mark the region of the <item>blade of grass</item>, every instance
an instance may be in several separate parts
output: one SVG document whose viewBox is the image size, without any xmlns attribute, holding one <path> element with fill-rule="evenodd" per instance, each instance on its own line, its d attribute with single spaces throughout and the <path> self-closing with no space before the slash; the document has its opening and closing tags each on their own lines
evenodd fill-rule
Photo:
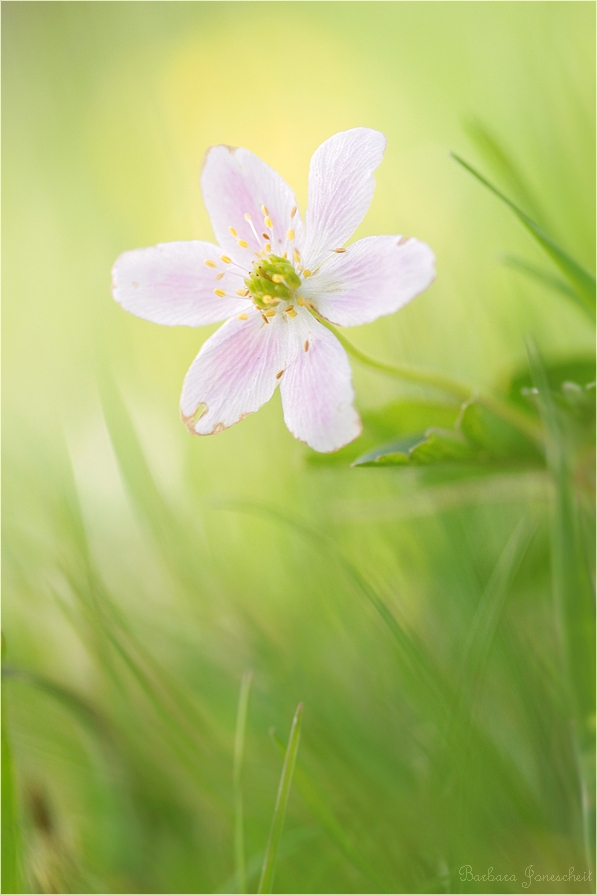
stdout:
<svg viewBox="0 0 597 895">
<path fill-rule="evenodd" d="M 247 715 L 252 675 L 252 671 L 245 671 L 242 676 L 238 706 L 234 746 L 233 773 L 235 813 L 234 847 L 237 890 L 242 895 L 246 892 L 246 868 L 244 842 L 244 812 L 242 782 L 242 773 L 244 761 L 245 737 Z"/>
<path fill-rule="evenodd" d="M 559 293 L 577 302 L 579 298 L 576 292 L 567 282 L 552 274 L 532 264 L 524 259 L 511 255 L 507 255 L 503 258 L 503 262 L 506 266 L 519 271 L 550 289 Z"/>
<path fill-rule="evenodd" d="M 22 847 L 18 814 L 13 756 L 8 734 L 5 700 L 2 701 L 1 734 L 1 753 L 2 765 L 1 772 L 2 794 L 1 798 L 2 830 L 1 861 L 2 859 L 1 882 L 2 892 L 13 893 L 22 893 L 28 891 L 24 886 L 23 876 Z"/>
<path fill-rule="evenodd" d="M 259 894 L 272 892 L 276 865 L 277 854 L 282 834 L 287 806 L 298 750 L 302 717 L 303 705 L 301 702 L 294 715 L 287 749 L 278 790 L 273 819 L 258 889 Z"/>
<path fill-rule="evenodd" d="M 474 168 L 455 153 L 450 153 L 455 160 L 511 209 L 521 222 L 535 238 L 556 265 L 571 283 L 578 297 L 578 301 L 594 322 L 595 318 L 595 295 L 596 291 L 595 278 L 571 257 L 538 225 L 522 210 Z"/>
<path fill-rule="evenodd" d="M 301 799 L 317 820 L 323 829 L 342 852 L 347 859 L 367 878 L 374 884 L 378 893 L 388 891 L 367 861 L 354 845 L 323 799 L 304 768 L 297 764 L 295 771 L 295 788 Z M 282 740 L 277 733 L 273 730 L 272 737 L 281 754 L 285 754 L 286 748 Z"/>
<path fill-rule="evenodd" d="M 475 117 L 464 122 L 463 127 L 466 132 L 495 174 L 530 212 L 536 219 L 545 223 L 544 216 L 540 210 L 539 204 L 525 181 L 512 157 L 503 144 L 490 130 L 485 123 Z"/>
</svg>

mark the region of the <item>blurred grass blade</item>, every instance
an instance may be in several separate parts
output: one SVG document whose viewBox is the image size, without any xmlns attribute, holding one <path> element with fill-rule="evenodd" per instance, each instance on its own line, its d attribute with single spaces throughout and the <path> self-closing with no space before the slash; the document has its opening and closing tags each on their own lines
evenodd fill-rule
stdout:
<svg viewBox="0 0 597 895">
<path fill-rule="evenodd" d="M 282 834 L 289 794 L 295 767 L 299 743 L 303 706 L 301 702 L 296 710 L 292 725 L 277 796 L 273 819 L 258 889 L 258 893 L 272 893 L 277 854 Z"/>
<path fill-rule="evenodd" d="M 12 749 L 9 739 L 5 702 L 3 698 L 2 702 L 1 727 L 1 757 L 2 761 L 1 776 L 2 791 L 1 796 L 2 826 L 2 834 L 1 857 L 2 861 L 1 878 L 1 888 L 3 893 L 22 893 L 26 891 L 23 880 L 22 867 L 20 825 L 18 817 L 16 789 Z"/>
<path fill-rule="evenodd" d="M 376 886 L 375 891 L 380 893 L 387 891 L 386 887 L 361 853 L 354 845 L 323 799 L 304 768 L 298 764 L 295 770 L 294 785 L 299 796 L 331 839 L 339 848 L 347 859 L 367 878 Z M 281 754 L 285 755 L 286 748 L 282 740 L 277 733 L 273 732 L 272 737 Z"/>
<path fill-rule="evenodd" d="M 452 157 L 512 210 L 523 224 L 531 233 L 573 286 L 583 307 L 593 320 L 595 319 L 595 277 L 590 274 L 561 248 L 552 238 L 523 211 L 475 169 L 455 153 L 451 153 Z"/>
<path fill-rule="evenodd" d="M 545 222 L 545 217 L 542 213 L 538 202 L 519 171 L 515 162 L 498 137 L 489 129 L 485 123 L 475 117 L 464 122 L 462 126 L 496 176 L 539 221 Z"/>
<path fill-rule="evenodd" d="M 242 783 L 242 772 L 244 761 L 245 737 L 247 715 L 252 675 L 252 671 L 245 671 L 242 676 L 238 706 L 234 747 L 233 773 L 235 808 L 235 822 L 234 843 L 235 865 L 237 888 L 238 893 L 246 893 L 246 868 L 244 842 L 244 813 Z"/>
<path fill-rule="evenodd" d="M 575 290 L 564 280 L 532 264 L 524 259 L 510 255 L 506 255 L 502 261 L 506 266 L 519 271 L 550 289 L 563 295 L 584 306 Z"/>
</svg>

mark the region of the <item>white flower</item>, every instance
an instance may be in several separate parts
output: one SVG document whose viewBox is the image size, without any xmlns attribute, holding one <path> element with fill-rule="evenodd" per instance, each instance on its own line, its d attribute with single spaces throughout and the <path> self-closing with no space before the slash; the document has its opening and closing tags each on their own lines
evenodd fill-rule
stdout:
<svg viewBox="0 0 597 895">
<path fill-rule="evenodd" d="M 181 414 L 190 432 L 205 436 L 222 431 L 262 407 L 280 384 L 285 422 L 293 435 L 321 453 L 337 450 L 357 437 L 361 431 L 347 355 L 335 336 L 316 319 L 312 312 L 339 326 L 361 325 L 398 310 L 432 283 L 435 275 L 432 249 L 418 240 L 392 236 L 369 237 L 343 247 L 365 215 L 374 193 L 373 172 L 382 160 L 387 140 L 383 134 L 367 128 L 356 128 L 332 136 L 318 148 L 311 159 L 306 222 L 302 222 L 292 190 L 278 174 L 247 149 L 215 146 L 208 151 L 201 175 L 202 190 L 218 245 L 199 241 L 169 243 L 121 254 L 113 269 L 113 295 L 130 313 L 159 324 L 197 326 L 226 321 L 204 344 L 185 377 L 181 401 Z"/>
</svg>

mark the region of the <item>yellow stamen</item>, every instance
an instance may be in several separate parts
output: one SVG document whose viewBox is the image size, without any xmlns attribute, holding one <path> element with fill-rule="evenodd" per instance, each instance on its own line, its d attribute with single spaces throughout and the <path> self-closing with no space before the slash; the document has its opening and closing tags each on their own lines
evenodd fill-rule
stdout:
<svg viewBox="0 0 597 895">
<path fill-rule="evenodd" d="M 266 252 L 269 253 L 271 252 L 271 245 L 270 243 L 266 243 L 265 248 Z"/>
<path fill-rule="evenodd" d="M 241 248 L 248 248 L 248 243 L 244 240 L 240 239 L 236 241 Z"/>
<path fill-rule="evenodd" d="M 283 282 L 284 280 L 283 276 L 279 274 L 275 274 L 271 277 L 273 282 L 278 284 Z"/>
<path fill-rule="evenodd" d="M 293 254 L 295 262 L 298 263 L 300 262 L 300 254 L 298 250 L 298 249 L 295 248 Z"/>
<path fill-rule="evenodd" d="M 297 211 L 297 207 L 296 206 L 291 209 L 290 216 L 291 220 L 295 216 Z"/>
<path fill-rule="evenodd" d="M 347 249 L 343 248 L 338 248 L 333 250 L 336 253 L 345 253 Z"/>
<path fill-rule="evenodd" d="M 213 261 L 208 259 L 204 261 L 205 265 L 211 268 L 216 268 L 216 263 Z"/>
<path fill-rule="evenodd" d="M 261 315 L 263 320 L 266 324 L 269 324 L 269 321 L 267 317 L 263 314 Z"/>
<path fill-rule="evenodd" d="M 264 218 L 264 222 L 265 226 L 269 228 L 273 228 L 273 223 L 272 219 L 268 216 L 267 216 L 265 217 Z"/>
<path fill-rule="evenodd" d="M 234 237 L 236 238 L 238 235 L 237 231 L 231 226 L 230 225 L 229 230 L 230 234 Z"/>
<path fill-rule="evenodd" d="M 287 239 L 292 241 L 295 237 L 295 232 L 293 229 L 289 229 L 287 233 Z"/>
<path fill-rule="evenodd" d="M 262 233 L 261 235 L 265 240 L 269 240 L 270 239 L 270 235 L 266 233 Z"/>
<path fill-rule="evenodd" d="M 225 255 L 221 256 L 221 258 L 222 261 L 227 264 L 231 263 L 231 258 Z"/>
<path fill-rule="evenodd" d="M 303 272 L 303 277 L 306 278 L 312 276 L 312 271 L 308 269 L 305 269 Z"/>
<path fill-rule="evenodd" d="M 271 317 L 275 316 L 277 312 L 275 308 L 270 308 L 264 312 L 266 317 Z"/>
<path fill-rule="evenodd" d="M 220 289 L 214 289 L 214 294 L 215 294 L 220 297 L 225 297 L 226 294 L 224 290 Z"/>
<path fill-rule="evenodd" d="M 241 320 L 245 320 L 248 319 L 248 315 L 246 314 L 241 314 L 237 316 L 237 319 Z"/>
<path fill-rule="evenodd" d="M 297 298 L 297 304 L 300 306 L 307 306 L 307 304 L 303 298 L 303 297 L 299 295 Z"/>
<path fill-rule="evenodd" d="M 250 294 L 248 289 L 238 289 L 237 291 L 236 289 L 236 294 L 242 297 L 246 297 Z"/>
<path fill-rule="evenodd" d="M 224 270 L 216 275 L 216 280 L 220 280 L 224 277 L 225 273 Z"/>
<path fill-rule="evenodd" d="M 280 379 L 282 376 L 284 372 L 284 370 L 280 370 L 276 375 L 276 379 Z"/>
<path fill-rule="evenodd" d="M 269 214 L 269 212 L 266 206 L 262 204 L 261 209 L 262 213 L 264 216 L 268 216 Z"/>
<path fill-rule="evenodd" d="M 244 218 L 247 222 L 250 222 L 252 219 L 251 215 L 249 213 L 245 213 Z"/>
<path fill-rule="evenodd" d="M 297 313 L 293 306 L 288 306 L 285 310 L 285 311 L 288 315 L 289 316 L 293 318 L 297 316 Z"/>
<path fill-rule="evenodd" d="M 283 258 L 286 259 L 287 259 L 287 253 L 285 250 L 282 255 Z"/>
</svg>

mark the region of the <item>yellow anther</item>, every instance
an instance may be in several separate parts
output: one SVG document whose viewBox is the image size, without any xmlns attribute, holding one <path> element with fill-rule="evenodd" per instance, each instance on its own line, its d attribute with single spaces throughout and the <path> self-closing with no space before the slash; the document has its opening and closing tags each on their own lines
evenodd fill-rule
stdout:
<svg viewBox="0 0 597 895">
<path fill-rule="evenodd" d="M 225 273 L 224 270 L 216 275 L 216 280 L 220 280 L 224 277 Z"/>
<path fill-rule="evenodd" d="M 299 249 L 294 248 L 293 254 L 294 260 L 297 263 L 301 262 L 300 261 L 300 254 L 298 250 Z"/>
<path fill-rule="evenodd" d="M 216 268 L 216 263 L 213 261 L 209 259 L 208 259 L 204 261 L 205 265 L 211 268 Z"/>
<path fill-rule="evenodd" d="M 265 248 L 266 252 L 269 253 L 271 252 L 271 245 L 270 243 L 266 243 Z"/>
<path fill-rule="evenodd" d="M 303 277 L 306 278 L 310 277 L 312 275 L 312 271 L 308 269 L 305 269 L 303 272 Z"/>
<path fill-rule="evenodd" d="M 250 222 L 252 219 L 251 215 L 249 213 L 245 213 L 244 215 L 244 219 L 248 222 Z"/>
<path fill-rule="evenodd" d="M 295 232 L 293 229 L 289 229 L 287 232 L 287 239 L 292 241 L 295 237 Z"/>
<path fill-rule="evenodd" d="M 266 233 L 262 233 L 261 235 L 266 241 L 270 239 L 270 235 Z"/>
<path fill-rule="evenodd" d="M 336 253 L 345 253 L 347 249 L 343 248 L 338 248 L 333 250 Z"/>
<path fill-rule="evenodd" d="M 237 231 L 231 226 L 230 225 L 229 230 L 230 234 L 234 237 L 236 238 L 238 235 Z"/>
<path fill-rule="evenodd" d="M 292 318 L 296 317 L 297 313 L 293 306 L 288 306 L 285 310 L 286 313 Z"/>
<path fill-rule="evenodd" d="M 236 294 L 242 297 L 246 297 L 250 294 L 248 289 L 238 289 L 237 291 L 236 289 Z"/>
<path fill-rule="evenodd" d="M 262 204 L 261 209 L 262 213 L 264 216 L 268 216 L 269 214 L 269 212 L 266 206 Z"/>
<path fill-rule="evenodd" d="M 220 289 L 215 289 L 213 290 L 216 295 L 220 297 L 225 297 L 226 294 L 224 290 Z"/>
<path fill-rule="evenodd" d="M 286 261 L 287 257 L 287 253 L 285 250 L 282 255 L 282 256 Z"/>
<path fill-rule="evenodd" d="M 262 313 L 261 315 L 263 320 L 266 324 L 269 324 L 269 321 L 267 317 Z"/>
<path fill-rule="evenodd" d="M 244 240 L 240 239 L 236 241 L 241 248 L 248 248 L 248 243 Z"/>
<path fill-rule="evenodd" d="M 275 308 L 270 308 L 264 312 L 266 317 L 271 317 L 275 316 L 277 312 Z"/>
<path fill-rule="evenodd" d="M 241 314 L 237 316 L 237 319 L 241 320 L 245 320 L 248 319 L 248 315 L 246 314 Z"/>
<path fill-rule="evenodd" d="M 221 258 L 222 261 L 227 264 L 231 263 L 231 258 L 225 255 L 221 256 Z"/>
<path fill-rule="evenodd" d="M 278 284 L 283 282 L 284 280 L 283 276 L 279 274 L 275 274 L 271 277 L 273 282 Z"/>
<path fill-rule="evenodd" d="M 282 376 L 284 372 L 284 370 L 280 370 L 276 375 L 276 379 L 280 379 Z"/>
<path fill-rule="evenodd" d="M 267 216 L 265 217 L 264 218 L 264 222 L 265 226 L 271 229 L 273 227 L 273 223 L 272 219 L 268 216 Z"/>
<path fill-rule="evenodd" d="M 297 298 L 297 304 L 300 306 L 307 306 L 307 304 L 303 298 L 303 297 L 299 295 Z"/>
<path fill-rule="evenodd" d="M 292 208 L 290 214 L 290 218 L 293 219 L 296 214 L 297 210 L 297 208 L 296 206 Z"/>
</svg>

